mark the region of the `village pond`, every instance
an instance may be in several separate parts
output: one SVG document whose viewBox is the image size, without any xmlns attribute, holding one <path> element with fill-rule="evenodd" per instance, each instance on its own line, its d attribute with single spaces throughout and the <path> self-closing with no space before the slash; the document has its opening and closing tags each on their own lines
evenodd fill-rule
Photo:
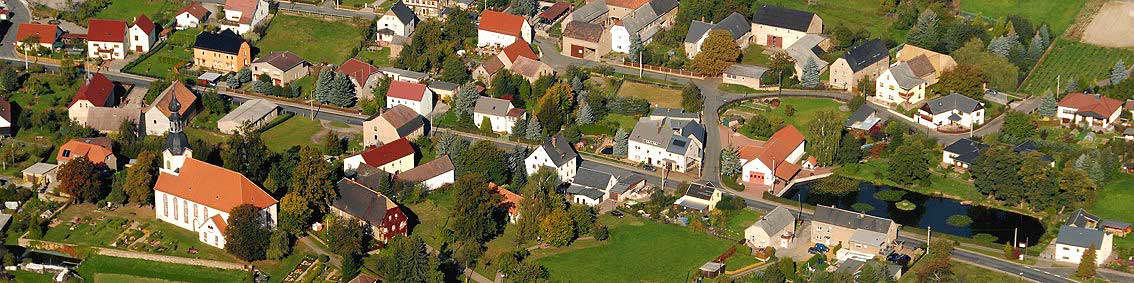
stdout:
<svg viewBox="0 0 1134 283">
<path fill-rule="evenodd" d="M 1019 242 L 1026 242 L 1030 246 L 1037 244 L 1046 231 L 1041 221 L 1035 217 L 988 207 L 963 204 L 957 200 L 927 195 L 899 188 L 862 182 L 858 184 L 859 190 L 843 196 L 829 196 L 811 192 L 812 182 L 798 184 L 782 195 L 785 198 L 813 205 L 832 205 L 847 210 L 864 212 L 870 215 L 891 219 L 904 226 L 925 229 L 931 227 L 934 233 L 942 233 L 979 240 L 996 238 L 993 242 L 1002 243 L 1012 241 L 1015 232 Z M 904 204 L 904 208 L 909 208 L 908 203 L 916 206 L 909 210 L 899 209 L 898 203 Z M 953 215 L 954 221 L 948 220 Z M 962 215 L 967 217 L 954 216 Z"/>
</svg>

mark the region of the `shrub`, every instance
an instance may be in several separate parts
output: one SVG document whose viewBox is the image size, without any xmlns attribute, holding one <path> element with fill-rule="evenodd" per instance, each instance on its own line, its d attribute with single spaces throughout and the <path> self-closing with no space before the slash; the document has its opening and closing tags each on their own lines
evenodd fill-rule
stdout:
<svg viewBox="0 0 1134 283">
<path fill-rule="evenodd" d="M 902 200 L 902 201 L 895 204 L 896 207 L 901 210 L 906 211 L 910 211 L 916 209 L 917 206 L 911 202 L 907 200 Z"/>
<path fill-rule="evenodd" d="M 600 241 L 604 241 L 608 239 L 609 237 L 609 231 L 607 226 L 603 225 L 596 225 L 593 229 L 592 234 L 594 238 Z"/>
</svg>

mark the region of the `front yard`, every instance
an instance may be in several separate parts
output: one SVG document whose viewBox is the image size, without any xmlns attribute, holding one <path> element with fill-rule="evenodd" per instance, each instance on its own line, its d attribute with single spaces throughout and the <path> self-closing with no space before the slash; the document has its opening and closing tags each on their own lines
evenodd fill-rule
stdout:
<svg viewBox="0 0 1134 283">
<path fill-rule="evenodd" d="M 161 78 L 167 78 L 174 70 L 176 66 L 193 61 L 193 57 L 191 49 L 196 37 L 201 31 L 193 28 L 172 33 L 166 43 L 162 45 L 158 50 L 151 51 L 153 54 L 124 71 L 132 73 L 136 73 Z"/>
<path fill-rule="evenodd" d="M 622 82 L 621 86 L 616 94 L 619 96 L 635 97 L 644 99 L 654 106 L 672 108 L 681 108 L 681 90 L 677 89 L 662 87 L 651 84 L 641 83 L 627 80 Z"/>
<path fill-rule="evenodd" d="M 265 34 L 259 41 L 254 44 L 260 51 L 259 56 L 265 55 L 275 51 L 291 51 L 306 60 L 314 64 L 323 63 L 340 64 L 353 55 L 353 51 L 361 44 L 366 25 L 357 22 L 327 21 L 314 18 L 286 15 L 276 15 Z"/>
</svg>

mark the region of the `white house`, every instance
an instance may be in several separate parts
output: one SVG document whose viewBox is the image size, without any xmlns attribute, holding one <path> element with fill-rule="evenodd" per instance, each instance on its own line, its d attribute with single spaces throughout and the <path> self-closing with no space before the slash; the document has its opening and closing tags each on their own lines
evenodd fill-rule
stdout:
<svg viewBox="0 0 1134 283">
<path fill-rule="evenodd" d="M 388 43 L 393 42 L 394 36 L 407 37 L 411 35 L 417 22 L 417 18 L 412 9 L 407 6 L 402 2 L 398 0 L 377 22 L 377 41 Z"/>
<path fill-rule="evenodd" d="M 532 42 L 532 28 L 522 16 L 515 15 L 489 10 L 485 10 L 480 16 L 480 22 L 478 25 L 478 47 L 489 47 L 498 48 L 510 45 L 518 39 L 521 39 L 527 42 Z"/>
<path fill-rule="evenodd" d="M 692 183 L 688 188 L 684 195 L 678 199 L 673 204 L 674 206 L 683 209 L 697 211 L 704 213 L 714 210 L 716 205 L 722 198 L 722 192 L 709 185 L 701 183 Z"/>
<path fill-rule="evenodd" d="M 774 133 L 763 146 L 746 146 L 739 151 L 742 167 L 742 182 L 771 186 L 778 180 L 785 182 L 790 181 L 800 170 L 799 162 L 804 155 L 805 141 L 804 136 L 791 124 Z"/>
<path fill-rule="evenodd" d="M 487 120 L 491 124 L 491 128 L 493 132 L 502 132 L 511 134 L 516 122 L 526 116 L 526 111 L 522 108 L 517 108 L 512 105 L 511 101 L 484 96 L 482 96 L 477 99 L 474 109 L 473 121 L 478 128 Z"/>
<path fill-rule="evenodd" d="M 706 131 L 698 122 L 692 120 L 676 119 L 668 117 L 641 117 L 632 132 L 628 143 L 628 157 L 631 161 L 640 162 L 660 168 L 680 172 L 690 172 L 701 165 Z"/>
<path fill-rule="evenodd" d="M 762 248 L 772 246 L 776 248 L 786 248 L 792 243 L 795 238 L 796 218 L 790 211 L 780 206 L 778 206 L 756 222 L 744 230 L 744 238 L 749 246 L 756 248 Z"/>
<path fill-rule="evenodd" d="M 573 181 L 582 160 L 575 149 L 573 145 L 560 135 L 557 134 L 544 141 L 544 143 L 529 155 L 524 161 L 527 174 L 531 175 L 537 172 L 540 168 L 545 167 L 555 169 L 561 182 L 569 182 Z"/>
<path fill-rule="evenodd" d="M 611 35 L 611 50 L 616 52 L 629 53 L 632 39 L 632 35 L 637 35 L 643 47 L 652 41 L 652 37 L 660 31 L 667 28 L 672 25 L 677 12 L 678 2 L 674 0 L 653 0 L 639 7 L 629 14 L 621 19 L 620 23 L 610 27 L 609 31 Z"/>
<path fill-rule="evenodd" d="M 924 125 L 932 129 L 936 129 L 940 127 L 947 126 L 953 127 L 959 129 L 970 129 L 985 123 L 985 111 L 981 102 L 961 94 L 954 93 L 949 95 L 931 100 L 920 108 L 914 118 L 917 123 Z"/>
<path fill-rule="evenodd" d="M 130 50 L 133 52 L 144 53 L 148 52 L 155 43 L 157 39 L 158 26 L 153 23 L 146 15 L 141 15 L 135 19 L 129 30 L 130 46 Z"/>
<path fill-rule="evenodd" d="M 1123 108 L 1124 103 L 1120 100 L 1110 98 L 1097 94 L 1075 93 L 1070 93 L 1058 102 L 1058 107 L 1057 116 L 1063 124 L 1076 125 L 1082 125 L 1098 129 L 1112 130 L 1112 124 L 1117 121 Z"/>
<path fill-rule="evenodd" d="M 901 62 L 892 66 L 881 74 L 876 80 L 876 93 L 874 98 L 879 101 L 891 105 L 898 104 L 915 105 L 925 100 L 926 87 L 928 86 L 927 81 L 915 75 L 910 65 L 905 62 Z"/>
<path fill-rule="evenodd" d="M 184 118 L 188 118 L 194 114 L 198 104 L 198 99 L 196 95 L 183 84 L 179 82 L 175 82 L 162 92 L 151 107 L 144 114 L 144 123 L 143 127 L 147 135 L 162 135 L 169 131 L 170 119 L 171 114 L 170 107 L 171 102 L 175 97 L 180 106 L 179 115 Z"/>
<path fill-rule="evenodd" d="M 434 190 L 446 184 L 452 184 L 455 180 L 455 175 L 454 166 L 448 155 L 442 155 L 433 160 L 396 175 L 396 179 L 421 183 L 431 190 Z"/>
<path fill-rule="evenodd" d="M 615 177 L 608 173 L 585 168 L 580 168 L 577 174 L 568 187 L 565 192 L 569 201 L 574 204 L 581 204 L 593 207 L 598 205 L 607 199 L 612 197 L 610 194 L 618 181 Z"/>
<path fill-rule="evenodd" d="M 365 165 L 376 168 L 391 174 L 397 174 L 401 172 L 406 172 L 414 167 L 415 160 L 414 159 L 416 151 L 406 139 L 402 138 L 381 146 L 371 147 L 359 154 L 343 159 L 344 173 L 348 176 L 354 175 L 360 166 Z"/>
<path fill-rule="evenodd" d="M 763 5 L 755 11 L 751 25 L 753 41 L 759 45 L 780 48 L 791 46 L 798 40 L 809 34 L 821 34 L 823 30 L 823 22 L 821 18 L 813 13 L 769 5 Z"/>
<path fill-rule="evenodd" d="M 942 163 L 948 166 L 955 166 L 963 168 L 968 168 L 989 146 L 983 143 L 967 138 L 962 138 L 948 145 L 943 149 L 942 158 Z"/>
<path fill-rule="evenodd" d="M 268 1 L 262 0 L 226 0 L 224 7 L 224 18 L 219 21 L 221 29 L 228 29 L 238 34 L 243 35 L 259 24 L 269 13 Z"/>
<path fill-rule="evenodd" d="M 126 21 L 95 19 L 90 19 L 89 24 L 87 38 L 87 50 L 89 58 L 100 58 L 104 60 L 119 59 L 124 59 L 127 51 L 127 31 L 128 29 Z"/>
<path fill-rule="evenodd" d="M 683 46 L 687 56 L 690 59 L 694 58 L 696 54 L 700 52 L 701 46 L 712 30 L 724 30 L 729 32 L 733 39 L 741 49 L 745 49 L 749 44 L 751 36 L 751 25 L 745 16 L 736 12 L 734 12 L 717 23 L 713 24 L 697 20 L 692 21 L 684 41 Z"/>
<path fill-rule="evenodd" d="M 426 116 L 433 110 L 433 93 L 426 85 L 415 83 L 392 80 L 386 94 L 386 105 L 391 108 L 398 105 L 403 105 L 412 109 L 422 116 Z"/>
<path fill-rule="evenodd" d="M 1096 256 L 1095 260 L 1096 264 L 1101 265 L 1107 261 L 1110 257 L 1113 249 L 1113 235 L 1101 230 L 1065 225 L 1060 228 L 1055 243 L 1055 261 L 1073 264 L 1078 264 L 1082 261 L 1083 254 L 1086 250 L 1093 247 L 1095 250 Z"/>
<path fill-rule="evenodd" d="M 207 9 L 199 2 L 192 2 L 181 9 L 175 17 L 175 28 L 178 30 L 182 30 L 190 28 L 197 28 L 201 26 L 201 23 L 206 22 L 213 12 Z"/>
</svg>

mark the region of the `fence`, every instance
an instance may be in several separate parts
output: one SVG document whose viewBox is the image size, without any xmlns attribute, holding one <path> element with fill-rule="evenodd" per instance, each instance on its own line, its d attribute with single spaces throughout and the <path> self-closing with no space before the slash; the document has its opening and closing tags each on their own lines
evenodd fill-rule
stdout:
<svg viewBox="0 0 1134 283">
<path fill-rule="evenodd" d="M 652 72 L 663 73 L 676 76 L 699 79 L 703 79 L 715 77 L 720 75 L 706 75 L 694 72 L 682 70 L 673 69 L 659 66 L 648 65 L 629 62 L 625 62 L 621 64 L 626 67 L 634 68 L 638 68 Z"/>
</svg>

